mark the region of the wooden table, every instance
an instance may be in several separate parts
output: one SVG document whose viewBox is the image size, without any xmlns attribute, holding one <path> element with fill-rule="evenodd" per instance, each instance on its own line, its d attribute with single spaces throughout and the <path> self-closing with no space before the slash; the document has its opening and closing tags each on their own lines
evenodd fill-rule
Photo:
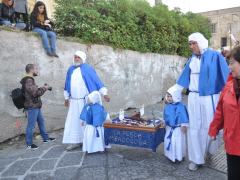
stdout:
<svg viewBox="0 0 240 180">
<path fill-rule="evenodd" d="M 136 147 L 152 149 L 153 152 L 156 152 L 156 149 L 159 144 L 164 141 L 165 132 L 165 128 L 161 127 L 162 126 L 152 127 L 141 127 L 125 125 L 123 124 L 105 123 L 104 125 L 105 141 L 106 145 L 111 144 L 116 144 L 129 146 Z"/>
</svg>

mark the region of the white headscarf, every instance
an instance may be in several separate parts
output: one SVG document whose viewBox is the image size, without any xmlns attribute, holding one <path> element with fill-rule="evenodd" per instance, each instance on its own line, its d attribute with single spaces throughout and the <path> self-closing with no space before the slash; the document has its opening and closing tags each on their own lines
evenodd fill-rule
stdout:
<svg viewBox="0 0 240 180">
<path fill-rule="evenodd" d="M 81 58 L 83 62 L 83 63 L 87 63 L 86 62 L 87 57 L 85 52 L 81 51 L 77 51 L 76 50 L 75 55 Z"/>
<path fill-rule="evenodd" d="M 171 94 L 173 101 L 173 103 L 176 103 L 181 101 L 182 99 L 182 93 L 176 85 L 173 86 L 166 91 L 170 94 Z"/>
<path fill-rule="evenodd" d="M 88 95 L 88 98 L 89 102 L 93 104 L 98 103 L 102 105 L 102 102 L 100 93 L 98 91 L 94 91 Z"/>
<path fill-rule="evenodd" d="M 190 41 L 188 42 L 193 41 L 197 42 L 199 48 L 201 53 L 202 54 L 207 47 L 208 49 L 208 41 L 201 33 L 197 32 L 192 34 L 188 37 L 188 41 Z"/>
</svg>

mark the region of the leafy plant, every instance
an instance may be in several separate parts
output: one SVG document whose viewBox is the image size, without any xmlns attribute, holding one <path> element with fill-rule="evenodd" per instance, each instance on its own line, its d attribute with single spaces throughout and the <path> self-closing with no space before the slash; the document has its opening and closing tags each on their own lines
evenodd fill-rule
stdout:
<svg viewBox="0 0 240 180">
<path fill-rule="evenodd" d="M 183 56 L 188 56 L 190 53 L 188 46 L 187 39 L 190 34 L 194 32 L 201 32 L 208 38 L 210 38 L 210 28 L 208 19 L 198 14 L 189 13 L 183 14 L 177 9 L 170 11 L 167 6 L 161 4 L 157 6 L 151 7 L 145 0 L 62 0 L 56 0 L 57 3 L 55 15 L 55 22 L 58 33 L 59 33 L 65 36 L 70 36 L 80 38 L 83 42 L 88 43 L 106 44 L 118 48 L 129 49 L 144 52 L 150 52 L 166 54 L 177 54 Z"/>
</svg>

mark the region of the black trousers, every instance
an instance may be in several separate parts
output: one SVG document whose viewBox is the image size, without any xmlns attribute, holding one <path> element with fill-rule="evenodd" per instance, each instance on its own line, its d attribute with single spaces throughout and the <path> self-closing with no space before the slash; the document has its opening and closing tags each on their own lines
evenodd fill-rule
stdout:
<svg viewBox="0 0 240 180">
<path fill-rule="evenodd" d="M 227 160 L 228 176 L 228 180 L 240 180 L 240 156 L 233 155 L 227 154 Z"/>
</svg>

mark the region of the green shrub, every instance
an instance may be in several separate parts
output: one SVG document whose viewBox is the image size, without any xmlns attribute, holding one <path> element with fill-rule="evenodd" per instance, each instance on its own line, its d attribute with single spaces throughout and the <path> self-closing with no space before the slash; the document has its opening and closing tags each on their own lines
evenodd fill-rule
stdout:
<svg viewBox="0 0 240 180">
<path fill-rule="evenodd" d="M 57 0 L 57 5 L 55 14 L 56 26 L 57 32 L 65 36 L 71 36 L 79 38 L 86 43 L 93 43 L 110 45 L 116 48 L 130 49 L 142 52 L 149 52 L 169 54 L 177 54 L 183 56 L 188 56 L 190 52 L 188 48 L 187 37 L 194 32 L 201 32 L 208 38 L 210 38 L 209 21 L 205 18 L 199 15 L 191 13 L 184 14 L 177 10 L 169 11 L 166 5 L 160 5 L 152 7 L 146 2 L 142 0 L 63 0 Z"/>
</svg>

